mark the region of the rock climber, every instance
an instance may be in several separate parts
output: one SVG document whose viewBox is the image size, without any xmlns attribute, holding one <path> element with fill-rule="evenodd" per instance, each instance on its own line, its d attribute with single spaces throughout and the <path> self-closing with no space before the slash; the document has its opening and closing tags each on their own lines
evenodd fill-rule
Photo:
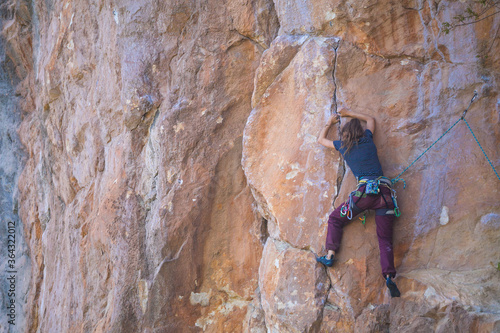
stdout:
<svg viewBox="0 0 500 333">
<path fill-rule="evenodd" d="M 394 199 L 390 180 L 383 176 L 382 168 L 378 158 L 376 145 L 373 140 L 373 135 L 375 128 L 375 119 L 367 115 L 343 109 L 330 118 L 318 137 L 318 143 L 329 148 L 334 148 L 339 151 L 355 176 L 358 182 L 357 189 L 351 193 L 348 200 L 334 210 L 329 216 L 326 243 L 327 254 L 315 259 L 329 268 L 333 265 L 335 253 L 339 250 L 344 226 L 348 224 L 353 217 L 366 210 L 370 209 L 375 210 L 376 229 L 378 238 L 382 271 L 387 286 L 392 297 L 400 297 L 400 292 L 392 279 L 396 276 L 394 262 L 393 245 L 392 241 L 393 233 L 393 225 L 397 210 L 397 203 Z M 340 128 L 340 140 L 329 141 L 326 137 L 328 131 L 332 125 L 340 121 L 340 117 L 347 117 L 352 118 Z M 362 128 L 361 121 L 366 122 L 366 130 Z"/>
</svg>

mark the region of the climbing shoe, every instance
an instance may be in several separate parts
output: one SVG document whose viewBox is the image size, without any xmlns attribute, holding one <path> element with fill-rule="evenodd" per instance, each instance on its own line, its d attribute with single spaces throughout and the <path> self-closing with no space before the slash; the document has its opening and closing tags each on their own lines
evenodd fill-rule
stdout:
<svg viewBox="0 0 500 333">
<path fill-rule="evenodd" d="M 390 292 L 391 297 L 400 297 L 400 292 L 396 284 L 392 281 L 391 276 L 387 276 L 386 280 L 386 284 Z"/>
<path fill-rule="evenodd" d="M 331 259 L 327 259 L 327 256 L 325 255 L 326 256 L 316 257 L 316 261 L 323 264 L 328 267 L 334 266 L 333 265 L 334 260 L 333 255 Z"/>
</svg>

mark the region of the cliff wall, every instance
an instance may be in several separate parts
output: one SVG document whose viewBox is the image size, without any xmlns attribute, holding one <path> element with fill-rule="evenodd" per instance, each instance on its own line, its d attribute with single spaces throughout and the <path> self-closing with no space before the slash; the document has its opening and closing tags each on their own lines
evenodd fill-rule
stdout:
<svg viewBox="0 0 500 333">
<path fill-rule="evenodd" d="M 26 251 L 27 292 L 18 313 L 27 332 L 500 332 L 500 273 L 492 264 L 500 262 L 500 182 L 462 120 L 403 176 L 407 186 L 395 185 L 402 214 L 395 223 L 394 244 L 401 298 L 390 299 L 381 276 L 373 212 L 369 214 L 365 225 L 355 221 L 346 227 L 336 266 L 326 269 L 315 261 L 314 254 L 322 253 L 329 213 L 346 199 L 356 180 L 337 152 L 321 147 L 315 140 L 331 113 L 343 106 L 376 117 L 375 141 L 386 176 L 395 177 L 458 120 L 476 89 L 479 95 L 466 118 L 495 167 L 500 170 L 499 34 L 500 18 L 497 14 L 473 24 L 458 27 L 446 35 L 441 25 L 464 11 L 467 4 L 461 1 L 290 1 L 272 0 L 230 1 L 35 1 L 9 0 L 3 6 L 4 64 L 9 63 L 11 93 L 15 90 L 17 110 L 10 112 L 26 155 L 11 186 L 18 186 L 18 209 Z M 1 322 L 4 332 L 14 328 Z"/>
</svg>

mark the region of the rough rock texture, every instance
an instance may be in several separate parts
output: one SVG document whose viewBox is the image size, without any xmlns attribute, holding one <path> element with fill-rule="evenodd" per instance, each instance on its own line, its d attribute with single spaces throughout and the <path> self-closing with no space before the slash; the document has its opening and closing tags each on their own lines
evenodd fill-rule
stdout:
<svg viewBox="0 0 500 333">
<path fill-rule="evenodd" d="M 259 285 L 261 292 L 262 307 L 266 315 L 265 320 L 269 332 L 281 332 L 285 331 L 302 332 L 316 331 L 319 326 L 329 284 L 325 270 L 315 263 L 313 254 L 308 251 L 302 251 L 292 247 L 285 243 L 271 239 L 265 245 L 259 273 Z"/>
<path fill-rule="evenodd" d="M 20 127 L 20 136 L 30 156 L 19 181 L 20 210 L 33 260 L 32 279 L 28 303 L 26 331 L 55 332 L 59 331 L 134 332 L 240 331 L 258 285 L 258 267 L 266 234 L 262 219 L 254 212 L 253 199 L 241 167 L 242 132 L 249 113 L 253 78 L 263 50 L 273 40 L 278 28 L 272 3 L 264 1 L 234 3 L 228 7 L 216 2 L 139 2 L 101 3 L 35 1 L 31 14 L 33 57 L 21 57 L 24 39 L 12 36 L 10 58 L 19 60 L 19 75 L 26 83 L 25 100 L 34 102 L 26 107 L 27 114 Z M 14 13 L 11 27 L 22 24 Z M 12 2 L 13 12 L 21 4 Z"/>
<path fill-rule="evenodd" d="M 319 146 L 315 139 L 331 113 L 341 106 L 372 115 L 377 119 L 375 139 L 386 176 L 395 177 L 459 118 L 476 89 L 480 95 L 466 117 L 496 169 L 500 169 L 499 42 L 500 16 L 494 15 L 478 23 L 459 27 L 446 36 L 439 27 L 467 8 L 463 1 L 323 1 L 140 1 L 42 1 L 8 0 L 2 4 L 2 67 L 2 92 L 9 101 L 0 110 L 9 117 L 9 126 L 2 125 L 2 139 L 16 127 L 27 158 L 3 159 L 18 147 L 2 145 L 2 167 L 13 190 L 2 203 L 2 220 L 8 219 L 17 195 L 19 216 L 29 253 L 22 268 L 28 293 L 19 297 L 18 318 L 27 332 L 500 332 L 500 272 L 490 264 L 500 262 L 500 184 L 463 121 L 403 175 L 408 187 L 396 186 L 402 214 L 395 227 L 395 252 L 401 298 L 390 300 L 381 275 L 373 214 L 368 214 L 366 226 L 356 222 L 346 227 L 336 266 L 328 270 L 314 261 L 314 254 L 322 254 L 328 214 L 345 199 L 356 184 L 351 172 L 336 152 Z M 9 330 L 2 317 L 1 331 Z"/>
<path fill-rule="evenodd" d="M 8 58 L 8 46 L 5 36 L 0 36 L 0 43 L 0 176 L 0 209 L 1 213 L 0 236 L 0 259 L 1 265 L 0 282 L 1 308 L 0 313 L 0 333 L 9 332 L 9 327 L 26 327 L 27 297 L 30 280 L 30 261 L 29 250 L 24 237 L 23 224 L 19 217 L 19 190 L 17 185 L 19 177 L 26 161 L 26 157 L 17 132 L 21 119 L 22 110 L 15 89 L 19 82 L 19 78 L 15 71 L 17 66 Z M 8 25 L 11 12 L 5 7 L 0 5 L 0 26 Z M 25 34 L 30 32 L 20 30 L 15 33 Z"/>
<path fill-rule="evenodd" d="M 262 61 L 267 66 L 261 66 L 256 77 L 255 86 L 269 86 L 248 118 L 244 136 L 244 151 L 243 164 L 246 174 L 263 211 L 262 215 L 268 219 L 268 226 L 271 237 L 281 239 L 298 248 L 311 248 L 316 252 L 321 249 L 321 245 L 324 241 L 323 225 L 332 201 L 332 196 L 336 194 L 334 185 L 335 176 L 332 171 L 329 176 L 323 165 L 338 163 L 338 158 L 331 152 L 321 148 L 316 141 L 318 128 L 321 128 L 324 114 L 330 112 L 334 88 L 332 69 L 335 59 L 336 39 L 319 37 L 307 39 L 305 37 L 280 39 L 266 51 Z M 289 50 L 281 46 L 287 42 L 301 46 L 291 61 L 282 57 Z M 280 69 L 288 61 L 286 68 Z M 276 130 L 267 131 L 269 127 Z M 274 55 L 275 59 L 267 60 Z"/>
</svg>

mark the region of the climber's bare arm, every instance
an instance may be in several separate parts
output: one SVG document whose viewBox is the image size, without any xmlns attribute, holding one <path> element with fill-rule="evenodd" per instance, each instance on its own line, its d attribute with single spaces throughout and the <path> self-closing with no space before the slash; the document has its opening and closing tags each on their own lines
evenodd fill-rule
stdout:
<svg viewBox="0 0 500 333">
<path fill-rule="evenodd" d="M 372 117 L 368 115 L 351 111 L 345 110 L 347 109 L 343 109 L 339 111 L 339 114 L 343 117 L 350 117 L 365 121 L 367 124 L 366 128 L 369 129 L 374 135 L 375 127 L 375 119 Z"/>
<path fill-rule="evenodd" d="M 320 133 L 317 140 L 320 144 L 328 148 L 335 148 L 332 140 L 328 140 L 326 137 L 328 131 L 333 124 L 337 123 L 340 119 L 341 118 L 337 115 L 333 115 L 328 121 Z"/>
</svg>

